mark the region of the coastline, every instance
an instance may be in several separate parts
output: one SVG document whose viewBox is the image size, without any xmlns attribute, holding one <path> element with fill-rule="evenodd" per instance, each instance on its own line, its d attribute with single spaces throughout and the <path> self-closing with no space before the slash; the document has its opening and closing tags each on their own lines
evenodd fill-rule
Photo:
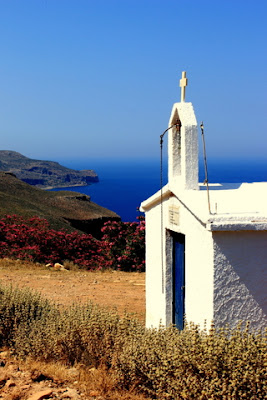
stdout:
<svg viewBox="0 0 267 400">
<path fill-rule="evenodd" d="M 67 186 L 51 186 L 43 187 L 35 186 L 38 187 L 41 189 L 46 190 L 60 189 L 64 190 L 68 188 L 75 187 L 85 187 L 90 186 L 94 183 L 88 183 L 90 184 L 86 183 L 88 184 L 75 184 Z M 97 181 L 96 183 L 98 183 Z"/>
</svg>

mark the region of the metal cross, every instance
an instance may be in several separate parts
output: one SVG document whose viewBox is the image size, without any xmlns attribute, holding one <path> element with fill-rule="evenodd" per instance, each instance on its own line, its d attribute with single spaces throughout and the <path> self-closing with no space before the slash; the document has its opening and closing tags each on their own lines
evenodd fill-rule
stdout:
<svg viewBox="0 0 267 400">
<path fill-rule="evenodd" d="M 188 80 L 186 77 L 186 73 L 184 70 L 182 73 L 182 79 L 180 79 L 181 95 L 181 102 L 184 102 L 185 100 L 185 87 L 187 86 Z"/>
</svg>

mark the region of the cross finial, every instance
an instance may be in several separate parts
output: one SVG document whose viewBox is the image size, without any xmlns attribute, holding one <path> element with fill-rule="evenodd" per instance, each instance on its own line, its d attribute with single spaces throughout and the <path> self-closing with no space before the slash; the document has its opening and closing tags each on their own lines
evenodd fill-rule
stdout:
<svg viewBox="0 0 267 400">
<path fill-rule="evenodd" d="M 185 100 L 185 88 L 187 85 L 188 80 L 187 80 L 186 76 L 186 72 L 184 70 L 182 73 L 182 79 L 180 79 L 181 95 L 181 102 L 184 102 Z"/>
</svg>

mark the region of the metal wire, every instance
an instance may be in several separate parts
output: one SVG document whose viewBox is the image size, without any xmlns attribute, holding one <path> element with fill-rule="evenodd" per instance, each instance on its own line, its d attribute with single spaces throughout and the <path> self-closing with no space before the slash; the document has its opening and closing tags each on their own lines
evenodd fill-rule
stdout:
<svg viewBox="0 0 267 400">
<path fill-rule="evenodd" d="M 200 125 L 201 131 L 202 140 L 203 148 L 204 163 L 205 173 L 205 177 L 204 184 L 206 184 L 207 189 L 207 193 L 208 205 L 209 213 L 211 214 L 210 198 L 209 191 L 208 171 L 207 164 L 206 150 L 204 132 L 204 126 L 202 121 Z"/>
</svg>

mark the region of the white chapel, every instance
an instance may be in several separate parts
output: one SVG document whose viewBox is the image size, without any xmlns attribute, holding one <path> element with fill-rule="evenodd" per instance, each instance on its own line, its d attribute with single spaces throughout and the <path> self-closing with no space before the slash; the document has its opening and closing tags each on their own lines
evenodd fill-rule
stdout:
<svg viewBox="0 0 267 400">
<path fill-rule="evenodd" d="M 146 327 L 175 324 L 181 330 L 184 325 L 184 320 L 198 324 L 201 328 L 214 322 L 216 327 L 228 325 L 233 328 L 240 320 L 250 321 L 252 329 L 261 330 L 267 326 L 267 182 L 230 184 L 225 183 L 211 184 L 200 184 L 198 178 L 198 127 L 192 104 L 185 101 L 185 90 L 187 83 L 186 75 L 184 71 L 180 81 L 181 91 L 181 101 L 173 105 L 168 127 L 165 132 L 168 137 L 168 183 L 159 191 L 141 204 L 141 210 L 145 212 L 146 220 Z"/>
</svg>

